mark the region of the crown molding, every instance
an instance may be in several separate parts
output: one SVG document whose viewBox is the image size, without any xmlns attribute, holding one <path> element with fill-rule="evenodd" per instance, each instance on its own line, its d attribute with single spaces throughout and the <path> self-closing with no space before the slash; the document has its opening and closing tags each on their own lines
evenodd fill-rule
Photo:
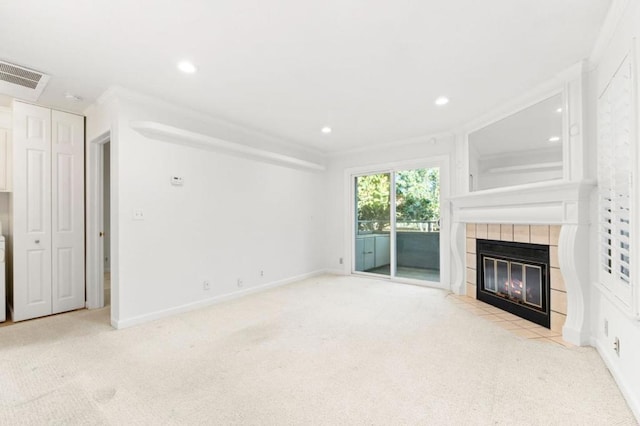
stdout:
<svg viewBox="0 0 640 426">
<path fill-rule="evenodd" d="M 414 137 L 389 142 L 385 142 L 377 144 L 337 151 L 332 151 L 326 156 L 333 159 L 349 155 L 386 149 L 424 143 L 438 144 L 446 139 L 455 139 L 455 134 L 452 132 L 443 132 L 439 133 Z"/>
<path fill-rule="evenodd" d="M 608 48 L 613 38 L 621 20 L 626 14 L 628 8 L 632 2 L 631 0 L 613 0 L 603 24 L 601 28 L 591 53 L 588 59 L 588 71 L 592 71 L 597 67 Z"/>
</svg>

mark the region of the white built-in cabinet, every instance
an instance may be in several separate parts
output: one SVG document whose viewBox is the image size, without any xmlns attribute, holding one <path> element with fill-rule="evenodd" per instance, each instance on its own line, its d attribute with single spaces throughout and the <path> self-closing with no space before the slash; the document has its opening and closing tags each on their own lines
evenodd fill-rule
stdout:
<svg viewBox="0 0 640 426">
<path fill-rule="evenodd" d="M 356 237 L 356 251 L 355 255 L 356 259 L 355 266 L 357 271 L 365 271 L 390 264 L 390 235 L 380 235 L 370 234 Z"/>
<path fill-rule="evenodd" d="M 12 206 L 13 228 L 13 287 L 11 305 L 14 322 L 85 307 L 84 254 L 84 117 L 15 101 L 13 109 L 13 199 Z"/>
</svg>

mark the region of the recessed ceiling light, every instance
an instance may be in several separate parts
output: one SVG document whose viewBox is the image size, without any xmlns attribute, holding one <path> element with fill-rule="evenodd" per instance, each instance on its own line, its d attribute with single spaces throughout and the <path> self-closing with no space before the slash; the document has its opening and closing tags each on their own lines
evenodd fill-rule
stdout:
<svg viewBox="0 0 640 426">
<path fill-rule="evenodd" d="M 331 127 L 327 126 L 323 126 L 325 127 L 322 127 L 321 132 L 325 134 L 330 134 L 332 131 Z"/>
<path fill-rule="evenodd" d="M 435 101 L 435 105 L 441 106 L 445 105 L 449 103 L 449 98 L 448 98 L 444 96 L 439 96 Z"/>
<path fill-rule="evenodd" d="M 196 66 L 192 63 L 188 61 L 182 61 L 177 64 L 178 69 L 183 72 L 188 74 L 192 74 L 196 72 L 197 70 Z"/>
<path fill-rule="evenodd" d="M 564 110 L 560 107 L 555 110 L 557 111 L 555 112 L 560 113 Z"/>
<path fill-rule="evenodd" d="M 548 139 L 549 142 L 558 142 L 562 139 L 558 136 L 553 136 Z"/>
</svg>

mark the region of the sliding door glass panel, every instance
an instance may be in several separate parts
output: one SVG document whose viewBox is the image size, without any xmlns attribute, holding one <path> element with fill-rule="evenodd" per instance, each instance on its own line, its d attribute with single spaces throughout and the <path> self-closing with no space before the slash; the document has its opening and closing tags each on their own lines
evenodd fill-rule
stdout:
<svg viewBox="0 0 640 426">
<path fill-rule="evenodd" d="M 399 171 L 395 173 L 395 207 L 396 227 L 395 231 L 396 245 L 396 276 L 406 278 L 438 282 L 440 281 L 440 185 L 439 168 L 430 168 Z"/>
<path fill-rule="evenodd" d="M 356 222 L 355 249 L 355 271 L 379 274 L 388 276 L 391 274 L 390 267 L 390 252 L 391 206 L 391 179 L 389 173 L 378 174 L 356 177 L 355 182 L 356 213 L 355 218 Z"/>
</svg>

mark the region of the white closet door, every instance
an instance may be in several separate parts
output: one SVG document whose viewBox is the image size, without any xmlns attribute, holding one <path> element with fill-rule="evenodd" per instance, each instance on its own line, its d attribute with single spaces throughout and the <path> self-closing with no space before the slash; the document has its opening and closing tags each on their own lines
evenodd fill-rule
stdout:
<svg viewBox="0 0 640 426">
<path fill-rule="evenodd" d="M 85 307 L 84 254 L 84 120 L 82 116 L 56 111 L 52 111 L 52 260 L 52 270 L 53 314 Z"/>
<path fill-rule="evenodd" d="M 13 213 L 13 247 L 14 267 L 13 302 L 14 320 L 17 321 L 52 314 L 51 271 L 51 112 L 46 108 L 15 102 L 13 120 L 13 150 L 14 170 L 19 171 L 14 175 Z"/>
</svg>

